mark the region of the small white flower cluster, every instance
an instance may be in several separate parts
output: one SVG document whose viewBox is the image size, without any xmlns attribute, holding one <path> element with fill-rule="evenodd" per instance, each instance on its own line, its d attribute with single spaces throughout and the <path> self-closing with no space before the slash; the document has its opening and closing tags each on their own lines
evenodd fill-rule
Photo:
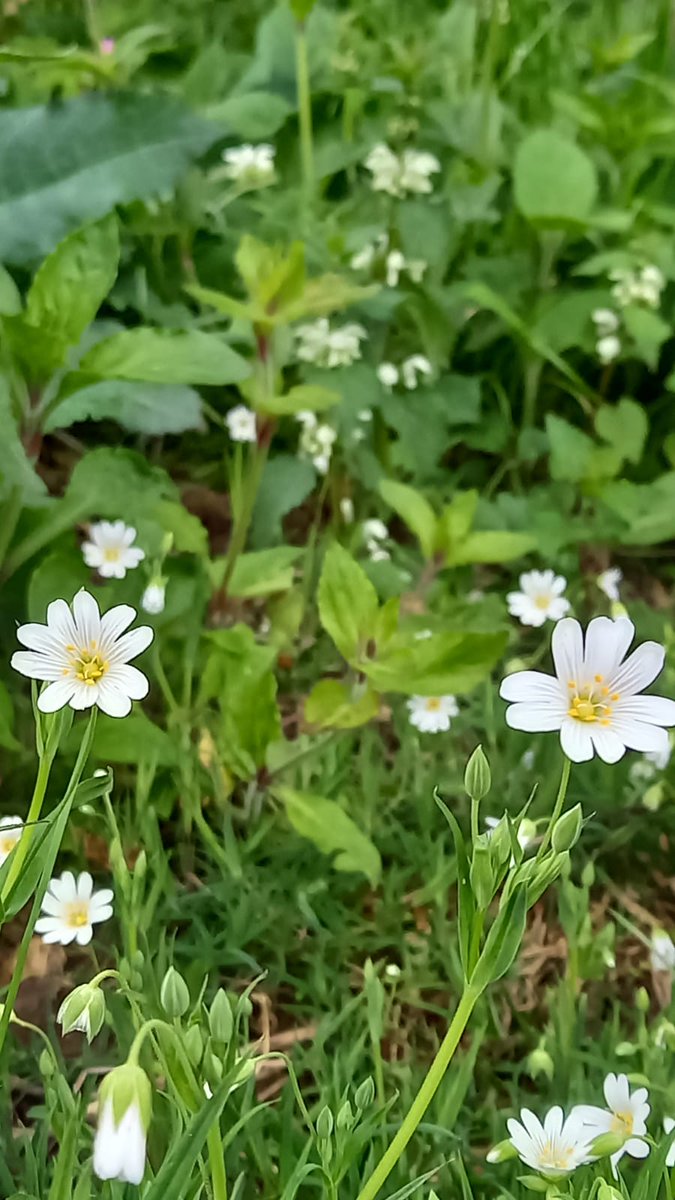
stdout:
<svg viewBox="0 0 675 1200">
<path fill-rule="evenodd" d="M 402 197 L 408 194 L 427 194 L 432 192 L 431 176 L 440 171 L 441 165 L 438 159 L 431 153 L 406 149 L 400 154 L 396 154 L 385 143 L 379 143 L 370 151 L 364 163 L 366 168 L 372 175 L 371 185 L 374 191 L 382 191 L 396 197 Z"/>
<path fill-rule="evenodd" d="M 401 274 L 407 274 L 413 283 L 420 283 L 427 268 L 427 263 L 423 260 L 406 259 L 402 251 L 395 249 L 389 249 L 389 236 L 385 232 L 372 242 L 368 243 L 350 259 L 350 265 L 353 270 L 370 271 L 379 258 L 383 259 L 387 287 L 394 288 L 398 285 Z"/>
<path fill-rule="evenodd" d="M 459 707 L 455 696 L 450 695 L 432 697 L 414 696 L 407 701 L 407 706 L 409 713 L 409 722 L 421 732 L 428 733 L 447 732 L 450 728 L 452 719 L 458 715 Z"/>
<path fill-rule="evenodd" d="M 429 379 L 433 373 L 433 366 L 424 355 L 416 354 L 406 358 L 398 368 L 393 362 L 382 362 L 377 369 L 377 375 L 380 382 L 386 390 L 391 391 L 400 381 L 409 391 L 417 388 L 420 378 Z"/>
<path fill-rule="evenodd" d="M 595 1140 L 613 1134 L 619 1141 L 619 1147 L 610 1156 L 612 1171 L 617 1178 L 617 1164 L 625 1154 L 638 1159 L 648 1157 L 650 1144 L 644 1139 L 647 1132 L 646 1121 L 650 1112 L 647 1088 L 641 1087 L 631 1093 L 627 1075 L 610 1073 L 606 1076 L 603 1087 L 607 1108 L 591 1105 L 574 1106 L 566 1119 L 561 1107 L 556 1106 L 549 1110 L 542 1123 L 534 1113 L 527 1109 L 521 1110 L 520 1121 L 512 1118 L 507 1121 L 509 1139 L 489 1152 L 487 1157 L 490 1162 L 503 1161 L 515 1152 L 526 1165 L 552 1180 L 569 1175 L 580 1166 L 597 1160 Z M 667 1163 L 671 1166 L 675 1161 L 675 1148 L 669 1152 Z M 663 1126 L 666 1132 L 675 1127 L 667 1117 Z"/>
<path fill-rule="evenodd" d="M 350 365 L 361 357 L 361 342 L 367 338 L 367 332 L 359 323 L 350 323 L 338 328 L 331 329 L 328 318 L 321 318 L 312 323 L 301 325 L 295 331 L 297 342 L 296 352 L 299 359 L 326 368 L 333 368 Z"/>
<path fill-rule="evenodd" d="M 275 181 L 275 147 L 269 144 L 262 143 L 257 145 L 245 144 L 223 151 L 222 158 L 226 165 L 225 176 L 238 184 L 241 189 L 250 190 L 267 186 Z"/>
<path fill-rule="evenodd" d="M 667 283 L 660 269 L 654 265 L 649 265 L 637 270 L 625 268 L 615 268 L 609 272 L 609 278 L 614 282 L 611 291 L 612 297 L 620 308 L 636 303 L 645 305 L 654 309 L 659 307 L 662 293 Z"/>
<path fill-rule="evenodd" d="M 308 411 L 302 411 L 297 414 L 297 419 L 302 428 L 299 445 L 300 454 L 311 461 L 317 472 L 322 476 L 327 474 L 337 433 L 331 426 L 319 423 L 315 413 Z"/>
<path fill-rule="evenodd" d="M 227 412 L 225 420 L 230 438 L 235 442 L 246 443 L 255 443 L 257 439 L 256 413 L 245 405 L 241 404 L 234 407 Z"/>
<path fill-rule="evenodd" d="M 616 360 L 621 352 L 622 344 L 618 333 L 620 326 L 620 318 L 610 309 L 595 309 L 590 316 L 595 327 L 596 343 L 595 349 L 601 364 L 606 365 Z"/>
<path fill-rule="evenodd" d="M 366 547 L 370 558 L 373 562 L 389 560 L 391 556 L 385 545 L 389 537 L 389 531 L 385 523 L 379 519 L 374 518 L 364 521 L 362 531 Z"/>
<path fill-rule="evenodd" d="M 570 604 L 563 594 L 568 584 L 564 577 L 555 575 L 551 569 L 543 571 L 535 570 L 519 575 L 520 591 L 508 593 L 506 597 L 509 613 L 517 618 L 523 626 L 540 627 L 548 620 L 557 621 L 569 611 Z"/>
</svg>

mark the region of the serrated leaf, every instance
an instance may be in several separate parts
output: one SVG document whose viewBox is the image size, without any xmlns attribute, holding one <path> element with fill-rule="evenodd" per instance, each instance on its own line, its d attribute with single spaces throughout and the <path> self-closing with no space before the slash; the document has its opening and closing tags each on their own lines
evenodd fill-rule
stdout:
<svg viewBox="0 0 675 1200">
<path fill-rule="evenodd" d="M 86 221 L 98 219 L 116 206 L 171 190 L 191 160 L 201 155 L 220 134 L 219 128 L 193 115 L 177 98 L 164 94 L 89 92 L 51 104 L 31 108 L 3 109 L 0 119 L 0 159 L 4 166 L 0 183 L 0 259 L 13 263 L 28 262 L 51 251 L 69 232 Z"/>
<path fill-rule="evenodd" d="M 324 853 L 335 855 L 333 865 L 339 871 L 356 871 L 364 874 L 375 887 L 379 881 L 381 873 L 381 860 L 378 850 L 367 836 L 362 832 L 340 804 L 322 796 L 299 791 L 286 787 L 278 787 L 274 792 L 284 805 L 290 822 L 298 833 L 312 842 Z"/>
<path fill-rule="evenodd" d="M 98 377 L 128 380 L 139 380 L 156 383 L 220 385 L 241 381 L 250 374 L 249 364 L 218 336 L 197 330 L 139 328 L 123 331 L 99 342 L 83 356 L 80 366 L 82 371 Z"/>
<path fill-rule="evenodd" d="M 42 426 L 45 432 L 67 427 L 77 422 L 111 420 L 131 431 L 156 436 L 204 429 L 201 398 L 198 392 L 186 385 L 156 384 L 123 380 L 99 381 L 77 388 L 78 379 L 86 382 L 87 376 L 77 373 L 65 377 L 60 396 L 49 410 Z"/>
<path fill-rule="evenodd" d="M 367 575 L 346 550 L 337 543 L 333 543 L 326 553 L 320 578 L 318 593 L 319 616 L 323 627 L 332 639 L 340 652 L 348 661 L 352 661 L 359 653 L 365 651 L 367 641 L 374 636 L 378 607 L 377 594 Z"/>
</svg>

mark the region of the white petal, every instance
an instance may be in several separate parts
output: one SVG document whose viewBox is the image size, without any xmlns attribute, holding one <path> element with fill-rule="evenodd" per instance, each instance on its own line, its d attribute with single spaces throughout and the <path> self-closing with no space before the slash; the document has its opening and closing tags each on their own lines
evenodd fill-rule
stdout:
<svg viewBox="0 0 675 1200">
<path fill-rule="evenodd" d="M 111 667 L 106 677 L 106 681 L 125 694 L 133 700 L 141 700 L 148 694 L 149 684 L 145 675 L 138 669 L 130 665 L 122 664 L 116 664 Z"/>
<path fill-rule="evenodd" d="M 583 644 L 581 626 L 574 618 L 564 618 L 555 625 L 552 636 L 552 653 L 557 675 L 565 686 L 571 681 L 579 681 L 583 665 Z"/>
<path fill-rule="evenodd" d="M 112 717 L 125 717 L 131 712 L 132 702 L 128 695 L 115 686 L 108 678 L 104 677 L 99 683 L 97 701 L 98 706 L 103 712 Z"/>
<path fill-rule="evenodd" d="M 83 946 L 87 945 L 91 942 L 93 935 L 93 928 L 91 924 L 89 924 L 80 927 L 76 930 L 75 939 L 78 945 Z"/>
<path fill-rule="evenodd" d="M 650 1148 L 648 1143 L 638 1138 L 630 1138 L 625 1144 L 623 1148 L 631 1157 L 640 1159 L 645 1158 L 650 1154 Z"/>
<path fill-rule="evenodd" d="M 593 747 L 589 730 L 587 725 L 571 717 L 566 717 L 562 720 L 560 741 L 563 751 L 572 762 L 581 762 L 590 760 L 593 756 Z"/>
<path fill-rule="evenodd" d="M 43 681 L 54 681 L 63 678 L 63 665 L 65 658 L 61 661 L 57 661 L 54 656 L 27 650 L 14 652 L 11 659 L 11 667 L 26 677 Z"/>
<path fill-rule="evenodd" d="M 103 568 L 107 565 L 104 556 L 104 552 L 101 547 L 92 542 L 84 542 L 81 547 L 84 562 L 86 566 L 99 570 L 101 574 L 105 574 Z"/>
<path fill-rule="evenodd" d="M 67 936 L 67 930 L 60 924 L 52 929 L 41 934 L 44 944 L 60 944 L 65 945 L 72 941 L 72 937 Z"/>
<path fill-rule="evenodd" d="M 612 722 L 612 729 L 624 743 L 627 748 L 644 752 L 653 751 L 660 753 L 667 753 L 669 746 L 668 733 L 660 727 L 631 719 L 617 716 Z"/>
<path fill-rule="evenodd" d="M 619 736 L 611 728 L 601 727 L 597 722 L 590 725 L 589 730 L 595 750 L 601 759 L 605 762 L 611 764 L 619 761 L 625 754 L 626 746 Z"/>
<path fill-rule="evenodd" d="M 57 599 L 50 603 L 47 609 L 47 623 L 50 631 L 64 646 L 76 642 L 76 626 L 70 608 L 64 599 Z"/>
<path fill-rule="evenodd" d="M 525 1108 L 520 1111 L 521 1120 L 527 1132 L 535 1143 L 540 1143 L 546 1139 L 544 1127 L 539 1119 L 531 1110 Z"/>
<path fill-rule="evenodd" d="M 113 908 L 109 905 L 103 905 L 96 908 L 93 908 L 90 913 L 90 920 L 91 924 L 101 923 L 109 919 L 113 914 Z"/>
<path fill-rule="evenodd" d="M 113 890 L 109 888 L 105 888 L 97 891 L 91 896 L 90 905 L 92 912 L 99 906 L 105 906 L 110 905 L 114 898 Z"/>
<path fill-rule="evenodd" d="M 53 895 L 47 892 L 42 900 L 41 911 L 54 917 L 60 920 L 63 912 L 63 902 Z"/>
<path fill-rule="evenodd" d="M 560 683 L 556 678 L 538 671 L 520 671 L 506 677 L 501 684 L 499 693 L 502 698 L 509 701 L 535 702 L 540 701 L 561 702 L 564 698 Z"/>
<path fill-rule="evenodd" d="M 129 605 L 116 605 L 101 617 L 101 649 L 105 652 L 121 635 L 129 626 L 136 616 L 136 610 Z"/>
<path fill-rule="evenodd" d="M 124 1115 L 120 1123 L 118 1132 L 123 1141 L 125 1149 L 123 1168 L 120 1178 L 128 1183 L 139 1185 L 142 1181 L 145 1169 L 146 1145 L 146 1137 L 137 1106 L 133 1103 Z"/>
<path fill-rule="evenodd" d="M 150 626 L 140 626 L 125 634 L 112 646 L 108 656 L 110 663 L 126 663 L 144 651 L 153 640 L 154 632 Z"/>
<path fill-rule="evenodd" d="M 529 732 L 542 732 L 559 730 L 565 718 L 565 709 L 559 702 L 557 706 L 546 703 L 517 703 L 509 706 L 506 711 L 505 718 L 507 725 L 514 729 Z"/>
<path fill-rule="evenodd" d="M 125 546 L 130 547 L 136 537 L 137 532 L 135 528 L 128 525 L 125 529 L 123 526 L 122 541 Z"/>
<path fill-rule="evenodd" d="M 61 876 L 50 881 L 49 890 L 58 899 L 64 903 L 69 903 L 77 900 L 77 888 L 74 874 L 70 871 L 64 871 Z"/>
<path fill-rule="evenodd" d="M 548 1138 L 558 1138 L 562 1130 L 563 1122 L 563 1109 L 559 1106 L 553 1106 L 547 1113 L 544 1122 L 544 1130 Z"/>
<path fill-rule="evenodd" d="M 78 643 L 89 647 L 92 643 L 99 643 L 101 634 L 101 619 L 98 605 L 94 597 L 82 588 L 76 595 L 73 601 L 73 613 L 78 633 Z"/>
<path fill-rule="evenodd" d="M 84 710 L 91 707 L 97 703 L 97 699 L 99 687 L 98 683 L 85 683 L 79 680 L 74 680 L 74 692 L 70 702 L 72 708 L 76 710 Z"/>
<path fill-rule="evenodd" d="M 619 718 L 626 717 L 652 724 L 670 727 L 675 725 L 675 701 L 664 697 L 648 695 L 627 697 L 626 700 L 616 702 L 613 708 L 613 713 Z"/>
<path fill-rule="evenodd" d="M 613 1114 L 598 1106 L 590 1105 L 579 1105 L 574 1107 L 570 1115 L 578 1115 L 584 1126 L 596 1128 L 602 1132 L 607 1131 L 611 1125 L 613 1118 Z"/>
<path fill-rule="evenodd" d="M 89 900 L 92 894 L 93 888 L 93 879 L 90 873 L 86 871 L 80 873 L 77 879 L 76 884 L 78 898 L 84 900 Z"/>
<path fill-rule="evenodd" d="M 113 1112 L 112 1101 L 107 1099 L 100 1114 L 94 1145 L 93 1168 L 97 1177 L 103 1180 L 118 1178 L 124 1155 L 124 1148 L 115 1126 Z"/>
<path fill-rule="evenodd" d="M 663 666 L 665 655 L 664 647 L 655 642 L 645 642 L 634 651 L 612 678 L 610 685 L 611 691 L 627 696 L 636 694 L 651 684 L 660 672 Z"/>
<path fill-rule="evenodd" d="M 16 632 L 17 639 L 23 645 L 34 651 L 52 653 L 56 647 L 62 644 L 61 639 L 54 635 L 54 631 L 49 629 L 45 624 L 29 623 L 19 627 Z"/>
<path fill-rule="evenodd" d="M 625 618 L 615 620 L 602 616 L 592 619 L 586 631 L 583 678 L 585 682 L 592 682 L 596 674 L 602 675 L 604 681 L 613 678 L 629 647 L 634 635 L 634 625 Z"/>
<path fill-rule="evenodd" d="M 62 926 L 62 922 L 60 917 L 52 916 L 39 917 L 35 924 L 35 932 L 42 934 L 60 933 Z"/>
<path fill-rule="evenodd" d="M 604 1082 L 603 1089 L 606 1101 L 610 1109 L 614 1112 L 625 1111 L 629 1109 L 630 1103 L 630 1091 L 627 1077 L 624 1073 L 617 1075 L 611 1071 L 606 1077 Z"/>
<path fill-rule="evenodd" d="M 72 679 L 61 679 L 51 683 L 41 692 L 38 698 L 37 704 L 40 711 L 47 713 L 57 712 L 71 702 L 74 695 L 78 688 L 77 681 Z"/>
</svg>

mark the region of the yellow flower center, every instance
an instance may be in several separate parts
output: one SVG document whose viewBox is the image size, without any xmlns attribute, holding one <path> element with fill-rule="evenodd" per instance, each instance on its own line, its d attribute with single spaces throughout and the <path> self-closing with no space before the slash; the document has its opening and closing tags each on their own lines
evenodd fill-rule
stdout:
<svg viewBox="0 0 675 1200">
<path fill-rule="evenodd" d="M 610 693 L 610 689 L 604 684 L 604 676 L 596 674 L 593 683 L 585 683 L 580 686 L 575 680 L 569 681 L 568 686 L 570 694 L 570 705 L 568 709 L 568 715 L 585 723 L 598 722 L 604 726 L 609 726 L 612 709 L 612 704 L 620 699 L 620 693 Z"/>
<path fill-rule="evenodd" d="M 569 1168 L 572 1156 L 572 1147 L 560 1147 L 555 1141 L 549 1139 L 543 1145 L 540 1158 L 540 1167 L 544 1168 L 547 1167 L 564 1170 Z"/>
<path fill-rule="evenodd" d="M 440 710 L 441 706 L 441 700 L 436 697 L 432 697 L 427 699 L 425 707 L 428 712 L 435 712 Z"/>
<path fill-rule="evenodd" d="M 105 562 L 118 562 L 121 556 L 121 551 L 119 547 L 108 547 L 103 550 L 103 557 Z"/>
<path fill-rule="evenodd" d="M 633 1114 L 629 1111 L 622 1111 L 614 1114 L 611 1126 L 611 1131 L 620 1135 L 628 1136 L 632 1134 L 634 1125 L 634 1119 Z"/>
<path fill-rule="evenodd" d="M 66 906 L 65 918 L 67 925 L 71 928 L 82 928 L 90 923 L 89 908 L 87 902 L 76 901 Z"/>
<path fill-rule="evenodd" d="M 17 830 L 16 833 L 6 833 L 0 836 L 0 858 L 6 858 L 15 847 L 20 835 L 20 830 Z"/>
<path fill-rule="evenodd" d="M 534 604 L 536 608 L 543 610 L 548 609 L 551 603 L 553 598 L 550 593 L 540 593 L 534 597 Z"/>
<path fill-rule="evenodd" d="M 93 642 L 89 647 L 79 649 L 71 644 L 66 646 L 66 650 L 71 656 L 70 666 L 63 669 L 63 674 L 67 676 L 73 673 L 76 679 L 87 685 L 92 685 L 98 682 L 105 674 L 109 668 L 109 662 L 103 658 L 97 647 L 97 643 Z"/>
</svg>

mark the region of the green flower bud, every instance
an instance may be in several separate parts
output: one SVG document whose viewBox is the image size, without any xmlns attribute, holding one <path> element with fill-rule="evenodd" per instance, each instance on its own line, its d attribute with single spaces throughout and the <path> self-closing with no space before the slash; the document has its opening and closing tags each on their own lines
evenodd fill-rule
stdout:
<svg viewBox="0 0 675 1200">
<path fill-rule="evenodd" d="M 555 824 L 552 834 L 552 848 L 557 853 L 562 853 L 571 849 L 577 841 L 581 832 L 583 817 L 581 805 L 577 804 L 567 812 L 563 814 Z"/>
<path fill-rule="evenodd" d="M 184 1046 L 189 1059 L 193 1066 L 197 1067 L 201 1061 L 203 1053 L 204 1047 L 203 1039 L 201 1031 L 197 1025 L 191 1025 L 184 1034 Z"/>
<path fill-rule="evenodd" d="M 57 1021 L 61 1026 L 64 1035 L 74 1031 L 84 1032 L 89 1045 L 100 1031 L 104 1023 L 106 1012 L 105 997 L 100 987 L 84 984 L 74 989 L 61 1004 L 57 1014 Z"/>
<path fill-rule="evenodd" d="M 352 1128 L 354 1121 L 354 1117 L 349 1100 L 346 1100 L 338 1112 L 336 1120 L 336 1128 L 339 1130 L 347 1129 L 348 1130 Z"/>
<path fill-rule="evenodd" d="M 324 1106 L 318 1116 L 316 1126 L 317 1136 L 321 1139 L 325 1140 L 331 1137 L 333 1129 L 333 1115 L 330 1109 L 326 1106 Z"/>
<path fill-rule="evenodd" d="M 599 1157 L 610 1156 L 621 1150 L 627 1139 L 626 1135 L 613 1132 L 608 1132 L 600 1135 L 592 1140 L 589 1145 L 590 1153 L 595 1157 Z"/>
<path fill-rule="evenodd" d="M 489 837 L 490 852 L 493 865 L 498 872 L 512 857 L 512 847 L 508 816 L 504 815 L 496 824 L 489 822 L 491 826 Z"/>
<path fill-rule="evenodd" d="M 229 999 L 224 989 L 219 989 L 214 998 L 209 1013 L 209 1028 L 214 1039 L 228 1045 L 233 1032 L 233 1014 Z"/>
<path fill-rule="evenodd" d="M 500 1163 L 517 1157 L 517 1151 L 510 1139 L 506 1139 L 492 1147 L 486 1156 L 486 1160 L 490 1163 Z"/>
<path fill-rule="evenodd" d="M 598 1200 L 623 1200 L 622 1193 L 604 1180 L 601 1179 L 598 1190 Z"/>
<path fill-rule="evenodd" d="M 45 1047 L 42 1051 L 39 1057 L 39 1068 L 41 1076 L 45 1079 L 49 1079 L 53 1077 L 56 1071 L 53 1055 Z"/>
<path fill-rule="evenodd" d="M 183 1016 L 190 1004 L 190 994 L 184 979 L 174 967 L 170 966 L 165 975 L 160 988 L 160 1000 L 163 1010 L 169 1018 L 177 1018 Z"/>
<path fill-rule="evenodd" d="M 650 999 L 649 994 L 644 987 L 640 987 L 637 991 L 635 997 L 636 1006 L 640 1012 L 647 1014 L 650 1008 Z"/>
<path fill-rule="evenodd" d="M 477 801 L 482 800 L 489 792 L 491 785 L 491 774 L 488 761 L 480 744 L 472 754 L 467 764 L 464 777 L 464 786 L 468 795 Z"/>
<path fill-rule="evenodd" d="M 583 887 L 588 888 L 592 887 L 595 881 L 595 869 L 593 863 L 589 860 L 585 865 L 581 873 L 581 880 Z"/>
<path fill-rule="evenodd" d="M 375 1087 L 373 1079 L 369 1076 L 357 1087 L 354 1097 L 356 1106 L 361 1113 L 372 1104 L 375 1096 Z"/>
<path fill-rule="evenodd" d="M 644 793 L 642 797 L 642 804 L 649 812 L 655 812 L 659 810 L 664 798 L 664 786 L 662 782 L 658 782 L 651 785 Z"/>
<path fill-rule="evenodd" d="M 551 1081 L 554 1073 L 554 1064 L 551 1056 L 541 1044 L 527 1057 L 526 1064 L 527 1071 L 531 1078 L 535 1079 L 541 1074 L 545 1075 L 548 1080 Z"/>
</svg>

